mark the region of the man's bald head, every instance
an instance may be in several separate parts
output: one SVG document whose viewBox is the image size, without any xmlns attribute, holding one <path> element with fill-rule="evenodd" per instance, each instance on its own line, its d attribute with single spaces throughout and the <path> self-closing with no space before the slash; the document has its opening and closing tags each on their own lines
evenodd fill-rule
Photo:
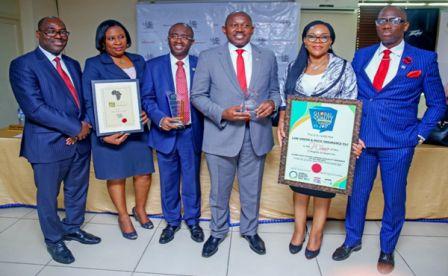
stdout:
<svg viewBox="0 0 448 276">
<path fill-rule="evenodd" d="M 378 18 L 381 18 L 383 14 L 384 14 L 388 11 L 391 10 L 395 11 L 395 13 L 399 14 L 399 15 L 403 20 L 407 21 L 407 15 L 405 11 L 401 8 L 396 6 L 389 5 L 391 6 L 387 6 L 383 8 L 382 8 L 378 15 Z"/>
</svg>

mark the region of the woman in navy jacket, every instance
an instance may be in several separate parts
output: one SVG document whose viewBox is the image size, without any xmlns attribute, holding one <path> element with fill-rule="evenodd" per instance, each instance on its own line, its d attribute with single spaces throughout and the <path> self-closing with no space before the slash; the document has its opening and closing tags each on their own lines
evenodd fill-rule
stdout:
<svg viewBox="0 0 448 276">
<path fill-rule="evenodd" d="M 131 134 L 119 133 L 98 138 L 93 130 L 91 136 L 93 160 L 96 178 L 107 180 L 107 188 L 113 203 L 117 209 L 119 226 L 123 236 L 128 239 L 137 239 L 137 234 L 128 214 L 126 203 L 125 183 L 127 177 L 133 177 L 135 193 L 135 206 L 132 210 L 134 217 L 144 228 L 151 229 L 153 225 L 146 213 L 145 206 L 151 182 L 151 175 L 154 171 L 152 151 L 147 144 L 147 127 L 144 132 Z M 87 114 L 92 126 L 95 126 L 92 96 L 91 80 L 138 79 L 141 83 L 141 79 L 145 66 L 145 62 L 142 56 L 125 52 L 131 44 L 131 38 L 125 27 L 120 23 L 114 20 L 106 20 L 98 26 L 96 34 L 96 47 L 101 54 L 87 59 L 83 75 L 83 90 Z M 148 120 L 144 111 L 141 116 L 142 122 L 145 126 Z"/>
</svg>

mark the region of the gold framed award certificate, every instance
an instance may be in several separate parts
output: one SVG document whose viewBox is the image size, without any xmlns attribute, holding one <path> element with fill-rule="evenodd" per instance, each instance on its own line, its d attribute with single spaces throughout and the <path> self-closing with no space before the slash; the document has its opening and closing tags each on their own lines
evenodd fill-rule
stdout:
<svg viewBox="0 0 448 276">
<path fill-rule="evenodd" d="M 110 135 L 116 133 L 124 133 L 143 132 L 143 126 L 140 120 L 141 107 L 139 85 L 138 79 L 127 79 L 125 80 L 92 80 L 92 92 L 95 117 L 96 135 L 101 136 Z"/>
<path fill-rule="evenodd" d="M 356 158 L 352 151 L 352 143 L 358 141 L 362 103 L 357 100 L 310 98 L 291 96 L 287 100 L 287 106 L 285 120 L 285 132 L 286 136 L 283 141 L 281 154 L 279 178 L 279 183 L 316 190 L 350 195 L 351 191 Z"/>
</svg>

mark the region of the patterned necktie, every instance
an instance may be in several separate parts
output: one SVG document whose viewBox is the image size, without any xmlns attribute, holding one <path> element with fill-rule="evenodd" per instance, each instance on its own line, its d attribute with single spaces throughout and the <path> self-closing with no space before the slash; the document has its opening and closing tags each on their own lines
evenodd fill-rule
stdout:
<svg viewBox="0 0 448 276">
<path fill-rule="evenodd" d="M 56 69 L 59 74 L 65 83 L 75 101 L 78 108 L 80 108 L 80 104 L 76 89 L 71 81 L 69 76 L 67 74 L 63 69 L 60 62 L 60 58 L 58 57 L 57 57 L 53 59 L 56 63 Z"/>
<path fill-rule="evenodd" d="M 181 116 L 184 124 L 188 124 L 190 121 L 190 103 L 188 93 L 188 88 L 185 70 L 184 70 L 183 66 L 184 62 L 180 61 L 177 61 L 176 80 L 177 98 L 180 103 L 178 112 Z"/>
<path fill-rule="evenodd" d="M 383 88 L 383 84 L 387 74 L 389 68 L 390 62 L 390 56 L 391 50 L 387 49 L 383 51 L 383 56 L 378 68 L 378 69 L 374 77 L 373 84 L 374 87 L 377 91 L 378 92 Z"/>
<path fill-rule="evenodd" d="M 245 50 L 243 49 L 237 49 L 236 51 L 238 55 L 237 58 L 237 78 L 242 91 L 246 94 L 247 94 L 247 84 L 245 70 L 245 65 L 244 60 L 242 55 Z"/>
</svg>

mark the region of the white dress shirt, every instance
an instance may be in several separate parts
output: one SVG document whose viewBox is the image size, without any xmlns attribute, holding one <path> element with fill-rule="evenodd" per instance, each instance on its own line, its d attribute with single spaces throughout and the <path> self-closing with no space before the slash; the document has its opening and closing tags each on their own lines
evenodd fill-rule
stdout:
<svg viewBox="0 0 448 276">
<path fill-rule="evenodd" d="M 395 77 L 398 71 L 405 44 L 403 39 L 398 45 L 388 50 L 391 50 L 390 57 L 390 62 L 387 74 L 383 84 L 383 88 Z M 383 51 L 388 48 L 381 43 L 379 48 L 378 48 L 370 62 L 366 68 L 365 71 L 367 75 L 373 84 L 374 78 L 382 59 L 383 55 L 384 55 Z"/>
<path fill-rule="evenodd" d="M 181 60 L 179 60 L 183 62 L 183 67 L 186 75 L 187 85 L 188 96 L 190 97 L 190 87 L 191 83 L 190 78 L 190 70 L 189 57 L 188 54 L 185 58 Z M 177 93 L 176 77 L 176 73 L 178 66 L 176 63 L 179 61 L 177 58 L 170 53 L 170 59 L 172 76 L 174 85 L 175 91 L 173 91 Z M 190 120 L 187 124 L 191 124 L 191 107 L 190 110 Z M 163 119 L 163 117 L 159 123 L 159 127 L 161 124 Z"/>
<path fill-rule="evenodd" d="M 61 66 L 62 68 L 69 77 L 73 85 L 74 85 L 74 83 L 69 71 L 68 70 L 62 58 L 62 54 L 57 55 L 57 56 L 47 51 L 40 46 L 38 47 L 49 60 L 56 70 L 56 62 L 53 60 L 57 57 L 61 58 L 60 59 Z"/>
<path fill-rule="evenodd" d="M 245 70 L 245 74 L 246 78 L 247 88 L 249 88 L 252 74 L 252 48 L 250 43 L 247 43 L 244 47 L 240 48 L 238 48 L 232 44 L 228 42 L 228 46 L 230 53 L 230 55 L 235 73 L 237 72 L 237 59 L 238 55 L 236 51 L 238 49 L 243 49 L 245 50 L 242 54 L 244 60 Z"/>
<path fill-rule="evenodd" d="M 180 60 L 184 63 L 183 66 L 183 67 L 185 71 L 187 81 L 187 85 L 188 95 L 190 95 L 190 87 L 191 83 L 190 78 L 190 71 L 189 56 L 187 55 L 184 59 Z M 176 82 L 176 73 L 178 66 L 177 64 L 176 64 L 179 60 L 170 53 L 170 58 L 171 68 L 174 85 L 175 91 L 177 91 Z"/>
</svg>

